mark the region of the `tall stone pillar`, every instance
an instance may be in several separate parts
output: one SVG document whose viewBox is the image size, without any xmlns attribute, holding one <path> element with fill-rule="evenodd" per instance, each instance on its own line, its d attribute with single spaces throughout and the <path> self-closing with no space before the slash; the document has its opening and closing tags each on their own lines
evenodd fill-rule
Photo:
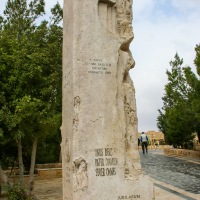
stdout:
<svg viewBox="0 0 200 200">
<path fill-rule="evenodd" d="M 136 199 L 149 200 L 153 198 L 153 184 L 142 174 L 137 144 L 137 118 L 134 86 L 129 75 L 129 70 L 135 65 L 129 47 L 130 43 L 133 39 L 132 24 L 132 0 L 64 0 L 64 30 L 63 53 L 63 82 L 62 139 L 63 195 L 63 200 L 117 200 L 126 199 L 131 200 Z"/>
</svg>

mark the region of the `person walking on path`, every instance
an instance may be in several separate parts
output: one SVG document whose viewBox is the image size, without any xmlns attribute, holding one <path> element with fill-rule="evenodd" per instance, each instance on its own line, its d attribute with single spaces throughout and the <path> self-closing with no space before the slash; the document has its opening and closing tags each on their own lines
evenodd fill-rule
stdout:
<svg viewBox="0 0 200 200">
<path fill-rule="evenodd" d="M 148 152 L 148 137 L 143 131 L 140 137 L 140 141 L 142 142 L 142 146 L 143 154 L 145 154 L 145 149 L 147 154 Z"/>
</svg>

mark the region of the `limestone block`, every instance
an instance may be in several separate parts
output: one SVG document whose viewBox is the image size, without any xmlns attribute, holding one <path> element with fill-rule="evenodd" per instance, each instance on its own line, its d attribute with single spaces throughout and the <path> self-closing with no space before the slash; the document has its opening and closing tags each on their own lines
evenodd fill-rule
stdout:
<svg viewBox="0 0 200 200">
<path fill-rule="evenodd" d="M 61 129 L 62 135 L 62 143 L 63 193 L 63 200 L 116 200 L 127 199 L 131 200 L 136 199 L 149 200 L 153 198 L 153 185 L 148 178 L 142 174 L 140 160 L 137 144 L 138 122 L 136 108 L 135 91 L 132 80 L 129 75 L 129 70 L 134 67 L 134 62 L 129 47 L 130 43 L 133 39 L 132 24 L 132 0 L 64 0 L 64 14 L 63 67 L 63 94 L 62 125 Z"/>
</svg>

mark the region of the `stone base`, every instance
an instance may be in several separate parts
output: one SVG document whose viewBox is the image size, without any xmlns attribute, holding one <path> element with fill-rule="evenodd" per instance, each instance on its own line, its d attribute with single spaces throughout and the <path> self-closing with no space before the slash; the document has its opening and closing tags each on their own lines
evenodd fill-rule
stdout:
<svg viewBox="0 0 200 200">
<path fill-rule="evenodd" d="M 84 199 L 85 200 L 133 200 L 137 199 L 144 200 L 153 200 L 155 199 L 154 192 L 154 188 L 153 184 L 149 179 L 149 178 L 145 176 L 141 176 L 138 180 L 128 180 L 118 181 L 114 184 L 112 180 L 107 180 L 106 183 L 103 179 L 99 181 L 99 185 L 100 185 L 99 189 L 96 189 L 91 186 L 90 187 L 90 191 L 88 191 L 85 187 L 85 190 L 77 191 L 74 194 L 74 200 Z"/>
</svg>

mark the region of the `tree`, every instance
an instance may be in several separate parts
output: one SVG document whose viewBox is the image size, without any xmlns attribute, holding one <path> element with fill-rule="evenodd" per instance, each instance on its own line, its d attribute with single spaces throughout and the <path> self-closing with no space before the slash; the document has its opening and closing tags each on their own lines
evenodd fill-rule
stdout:
<svg viewBox="0 0 200 200">
<path fill-rule="evenodd" d="M 187 84 L 188 83 L 192 89 L 192 91 L 189 96 L 191 103 L 191 107 L 193 114 L 194 112 L 193 121 L 193 131 L 197 133 L 199 141 L 200 141 L 200 78 L 199 80 L 200 75 L 200 45 L 197 45 L 195 49 L 196 53 L 196 57 L 194 61 L 194 62 L 196 66 L 197 75 L 194 74 L 194 71 L 193 73 L 190 67 L 188 67 L 184 68 L 184 72 L 186 77 Z M 197 77 L 198 75 L 199 77 Z"/>
<path fill-rule="evenodd" d="M 3 26 L 2 31 L 2 36 L 9 35 L 7 42 L 6 49 L 2 48 L 2 54 L 4 67 L 4 71 L 6 74 L 8 79 L 3 82 L 4 90 L 3 90 L 6 103 L 4 111 L 10 115 L 3 115 L 5 116 L 3 120 L 8 127 L 10 132 L 14 132 L 13 135 L 17 143 L 18 149 L 18 158 L 20 171 L 20 175 L 21 185 L 23 182 L 23 169 L 22 148 L 22 144 L 21 139 L 25 134 L 21 127 L 21 120 L 18 116 L 17 109 L 18 105 L 22 99 L 26 96 L 26 90 L 23 86 L 29 81 L 25 78 L 29 78 L 26 76 L 31 74 L 27 73 L 27 61 L 25 53 L 27 52 L 26 45 L 29 40 L 35 29 L 34 23 L 36 19 L 44 13 L 44 0 L 37 0 L 31 1 L 28 6 L 27 1 L 23 0 L 22 1 L 14 0 L 15 1 L 8 0 L 4 14 Z M 12 119 L 10 124 L 8 118 Z M 2 37 L 2 42 L 4 42 L 4 37 Z M 7 88 L 10 87 L 10 89 Z"/>
<path fill-rule="evenodd" d="M 159 115 L 157 119 L 158 122 L 157 125 L 161 131 L 165 134 L 166 141 L 177 146 L 182 146 L 190 140 L 192 139 L 192 126 L 193 120 L 192 122 L 193 113 L 191 110 L 191 103 L 188 95 L 192 92 L 191 87 L 187 83 L 182 69 L 183 59 L 179 58 L 178 54 L 176 54 L 173 61 L 170 62 L 171 70 L 166 72 L 168 78 L 168 82 L 165 86 L 165 93 L 162 99 L 163 101 L 163 106 L 161 110 L 159 110 Z"/>
<path fill-rule="evenodd" d="M 11 1 L 9 0 L 4 11 L 5 16 L 0 18 L 1 25 L 0 46 L 0 71 L 1 75 L 0 86 L 2 89 L 0 95 L 0 114 L 1 128 L 4 138 L 9 138 L 9 141 L 16 141 L 18 148 L 18 156 L 20 171 L 21 183 L 23 183 L 23 171 L 22 144 L 24 141 L 28 142 L 33 141 L 33 147 L 30 171 L 30 177 L 32 178 L 34 167 L 37 144 L 37 140 L 44 135 L 48 134 L 50 129 L 60 126 L 58 118 L 60 118 L 61 112 L 61 68 L 62 58 L 61 54 L 62 50 L 62 29 L 58 24 L 60 17 L 55 15 L 61 14 L 61 9 L 57 3 L 53 10 L 53 16 L 50 24 L 46 21 L 42 21 L 38 27 L 35 21 L 44 14 L 44 0 L 33 0 L 28 4 L 26 0 L 17 0 Z"/>
</svg>

